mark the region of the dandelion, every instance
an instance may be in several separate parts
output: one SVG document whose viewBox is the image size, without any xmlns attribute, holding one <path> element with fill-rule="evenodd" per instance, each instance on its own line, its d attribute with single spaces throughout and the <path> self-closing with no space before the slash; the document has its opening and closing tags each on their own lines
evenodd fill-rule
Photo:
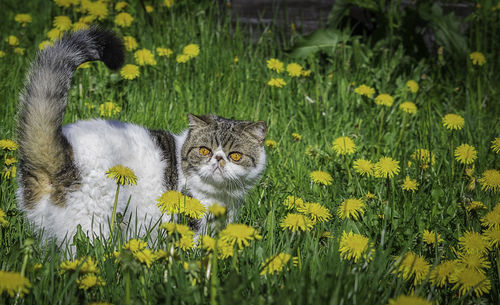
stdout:
<svg viewBox="0 0 500 305">
<path fill-rule="evenodd" d="M 296 63 L 291 63 L 287 65 L 286 70 L 291 77 L 298 77 L 302 75 L 302 66 Z"/>
<path fill-rule="evenodd" d="M 417 162 L 420 168 L 425 169 L 426 169 L 430 166 L 428 165 L 433 165 L 435 162 L 435 156 L 433 153 L 426 149 L 417 149 L 412 153 L 411 158 Z"/>
<path fill-rule="evenodd" d="M 1 50 L 0 51 L 0 58 L 4 57 L 5 56 L 5 52 Z"/>
<path fill-rule="evenodd" d="M 327 208 L 320 204 L 316 203 L 306 203 L 300 206 L 297 206 L 297 211 L 309 216 L 313 221 L 314 222 L 323 222 L 328 221 L 331 217 L 332 216 L 330 212 Z"/>
<path fill-rule="evenodd" d="M 123 247 L 123 249 L 131 251 L 132 253 L 144 250 L 147 247 L 147 243 L 144 241 L 140 239 L 130 239 Z"/>
<path fill-rule="evenodd" d="M 1 139 L 0 142 L 0 148 L 4 150 L 13 151 L 17 150 L 19 146 L 15 141 L 8 139 Z"/>
<path fill-rule="evenodd" d="M 417 82 L 413 80 L 409 80 L 406 84 L 406 86 L 411 93 L 414 93 L 418 92 L 419 88 L 419 86 Z"/>
<path fill-rule="evenodd" d="M 408 101 L 404 101 L 406 102 L 401 103 L 399 107 L 401 111 L 411 114 L 416 114 L 417 110 L 417 106 L 412 102 Z"/>
<path fill-rule="evenodd" d="M 208 212 L 215 216 L 216 217 L 221 217 L 225 215 L 226 213 L 226 209 L 225 207 L 220 205 L 216 203 L 214 203 L 209 207 Z"/>
<path fill-rule="evenodd" d="M 114 103 L 110 101 L 104 103 L 99 106 L 100 115 L 104 117 L 110 117 L 117 114 L 121 112 L 121 107 Z"/>
<path fill-rule="evenodd" d="M 448 260 L 450 261 L 446 261 L 442 262 L 438 265 L 431 271 L 430 278 L 431 283 L 435 284 L 438 287 L 443 287 L 449 281 L 451 276 L 459 269 L 460 265 L 457 260 Z"/>
<path fill-rule="evenodd" d="M 105 284 L 104 280 L 100 277 L 93 274 L 90 274 L 86 276 L 77 280 L 78 287 L 83 290 L 87 290 L 95 286 L 105 286 Z"/>
<path fill-rule="evenodd" d="M 380 94 L 375 98 L 375 102 L 377 105 L 381 105 L 389 107 L 393 105 L 394 99 L 391 95 L 387 94 L 383 93 L 385 94 Z"/>
<path fill-rule="evenodd" d="M 178 224 L 170 222 L 166 223 L 163 223 L 160 227 L 160 228 L 165 229 L 168 233 L 170 235 L 178 234 L 182 236 L 194 236 L 195 233 L 189 227 L 189 226 L 182 224 Z"/>
<path fill-rule="evenodd" d="M 164 0 L 163 3 L 163 4 L 169 8 L 171 8 L 174 4 L 175 0 Z"/>
<path fill-rule="evenodd" d="M 360 95 L 365 95 L 363 96 L 371 97 L 375 94 L 375 90 L 372 88 L 363 84 L 358 87 L 354 89 L 354 92 Z"/>
<path fill-rule="evenodd" d="M 134 57 L 136 62 L 141 66 L 146 65 L 151 65 L 153 66 L 157 64 L 156 59 L 155 61 L 154 55 L 150 50 L 146 49 L 140 49 L 134 53 Z"/>
<path fill-rule="evenodd" d="M 311 70 L 303 70 L 301 74 L 302 77 L 306 77 L 310 76 L 311 72 Z"/>
<path fill-rule="evenodd" d="M 466 294 L 471 291 L 475 293 L 479 297 L 484 294 L 488 293 L 491 289 L 491 283 L 484 273 L 473 269 L 468 269 L 466 268 L 457 270 L 450 278 L 450 283 L 456 284 L 453 286 L 453 290 L 459 290 L 459 295 L 461 296 Z"/>
<path fill-rule="evenodd" d="M 124 36 L 123 38 L 123 42 L 126 50 L 128 51 L 132 51 L 136 49 L 138 46 L 138 44 L 135 38 L 131 36 Z"/>
<path fill-rule="evenodd" d="M 310 218 L 304 215 L 300 214 L 293 213 L 289 213 L 282 221 L 279 225 L 284 229 L 282 230 L 288 229 L 292 231 L 292 232 L 301 231 L 309 231 L 313 228 L 314 223 Z"/>
<path fill-rule="evenodd" d="M 272 59 L 267 60 L 267 65 L 268 69 L 275 71 L 278 73 L 280 73 L 284 71 L 284 63 L 279 60 L 275 58 L 270 58 Z"/>
<path fill-rule="evenodd" d="M 15 48 L 14 49 L 14 53 L 20 55 L 24 55 L 25 50 L 23 49 L 25 48 L 21 48 L 17 47 Z"/>
<path fill-rule="evenodd" d="M 444 241 L 441 237 L 441 235 L 435 232 L 427 230 L 424 230 L 422 237 L 423 242 L 424 242 L 429 245 L 434 246 Z"/>
<path fill-rule="evenodd" d="M 265 146 L 270 148 L 273 149 L 277 147 L 277 142 L 273 140 L 269 140 L 271 139 L 265 141 Z"/>
<path fill-rule="evenodd" d="M 4 227 L 8 225 L 8 221 L 5 219 L 6 215 L 4 211 L 1 208 L 0 211 L 0 222 L 1 226 L 3 226 Z"/>
<path fill-rule="evenodd" d="M 322 171 L 314 171 L 310 173 L 310 178 L 314 183 L 321 184 L 327 186 L 332 184 L 333 179 L 329 173 Z"/>
<path fill-rule="evenodd" d="M 333 144 L 332 149 L 336 151 L 339 155 L 353 154 L 356 150 L 356 146 L 352 139 L 349 138 L 349 137 L 344 136 L 340 137 L 339 137 L 333 141 Z"/>
<path fill-rule="evenodd" d="M 388 305 L 432 305 L 432 303 L 421 297 L 417 296 L 411 296 L 401 295 L 394 299 L 389 299 L 389 301 Z"/>
<path fill-rule="evenodd" d="M 353 162 L 353 166 L 354 170 L 362 176 L 372 176 L 374 173 L 374 165 L 371 161 L 364 159 L 358 159 Z"/>
<path fill-rule="evenodd" d="M 108 178 L 116 180 L 117 184 L 124 185 L 126 184 L 131 185 L 135 185 L 137 184 L 136 179 L 137 181 L 137 177 L 132 170 L 128 167 L 120 165 L 118 165 L 111 167 L 106 173 Z"/>
<path fill-rule="evenodd" d="M 54 0 L 54 1 L 59 7 L 68 8 L 69 8 L 73 1 L 74 0 Z"/>
<path fill-rule="evenodd" d="M 290 259 L 292 255 L 285 253 L 278 253 L 280 254 L 267 258 L 261 265 L 262 270 L 259 275 L 266 275 L 281 272 Z"/>
<path fill-rule="evenodd" d="M 130 80 L 132 80 L 136 78 L 141 75 L 140 74 L 139 67 L 135 65 L 131 64 L 128 64 L 124 66 L 123 67 L 120 71 L 121 76 L 125 79 Z"/>
<path fill-rule="evenodd" d="M 176 60 L 177 63 L 185 63 L 191 58 L 188 55 L 184 54 L 179 54 L 181 55 L 177 55 Z"/>
<path fill-rule="evenodd" d="M 135 259 L 140 262 L 144 264 L 149 268 L 156 258 L 156 254 L 151 251 L 152 250 L 145 248 L 147 249 L 139 250 L 141 251 L 136 251 L 132 253 Z"/>
<path fill-rule="evenodd" d="M 158 47 L 157 49 L 156 47 L 156 52 L 157 52 L 159 56 L 164 57 L 170 57 L 173 53 L 173 51 L 169 48 Z"/>
<path fill-rule="evenodd" d="M 4 168 L 1 174 L 1 176 L 5 179 L 15 178 L 17 173 L 17 167 L 15 166 L 13 166 L 9 168 Z"/>
<path fill-rule="evenodd" d="M 473 269 L 484 273 L 484 269 L 489 269 L 491 264 L 490 263 L 486 257 L 482 254 L 477 252 L 473 252 L 469 253 L 459 253 L 458 256 L 458 262 L 462 263 L 465 267 L 466 268 Z"/>
<path fill-rule="evenodd" d="M 285 86 L 286 84 L 286 82 L 281 78 L 272 78 L 268 81 L 267 85 L 271 86 L 272 87 L 281 88 Z"/>
<path fill-rule="evenodd" d="M 83 257 L 80 259 L 76 259 L 72 261 L 67 260 L 62 262 L 61 263 L 59 267 L 62 271 L 62 273 L 66 272 L 67 271 L 80 271 L 78 272 L 84 274 L 93 273 L 97 273 L 100 271 L 99 270 L 96 263 L 92 258 L 93 257 Z"/>
<path fill-rule="evenodd" d="M 484 235 L 489 242 L 490 249 L 491 248 L 500 248 L 500 227 L 491 227 L 484 231 L 483 235 Z"/>
<path fill-rule="evenodd" d="M 491 141 L 492 145 L 491 148 L 495 153 L 500 154 L 500 137 L 496 137 L 495 139 Z"/>
<path fill-rule="evenodd" d="M 175 244 L 177 247 L 184 251 L 186 251 L 190 250 L 194 248 L 194 240 L 193 236 L 191 236 L 183 235 Z"/>
<path fill-rule="evenodd" d="M 53 24 L 54 28 L 64 32 L 72 28 L 72 23 L 71 19 L 67 16 L 61 15 L 63 16 L 56 16 L 54 19 Z"/>
<path fill-rule="evenodd" d="M 249 242 L 255 239 L 259 240 L 262 238 L 255 229 L 249 226 L 242 224 L 228 224 L 226 228 L 222 230 L 219 234 L 220 238 L 223 242 L 226 242 L 232 246 L 236 245 L 237 243 L 239 250 L 249 245 Z"/>
<path fill-rule="evenodd" d="M 464 119 L 460 115 L 454 114 L 447 114 L 442 118 L 443 126 L 450 130 L 459 130 L 463 128 L 464 126 Z"/>
<path fill-rule="evenodd" d="M 126 12 L 123 12 L 116 15 L 114 21 L 115 24 L 121 27 L 129 27 L 132 23 L 134 19 L 130 14 Z"/>
<path fill-rule="evenodd" d="M 397 269 L 392 273 L 398 273 L 398 276 L 401 276 L 404 280 L 408 280 L 412 278 L 415 286 L 421 283 L 426 279 L 429 274 L 431 265 L 422 257 L 410 251 L 403 256 L 397 258 Z"/>
<path fill-rule="evenodd" d="M 89 2 L 89 4 L 85 7 L 90 15 L 100 20 L 104 20 L 107 17 L 108 13 L 107 4 L 103 2 L 99 1 L 94 1 L 96 2 Z"/>
<path fill-rule="evenodd" d="M 302 139 L 302 135 L 301 135 L 298 133 L 293 133 L 291 134 L 293 142 L 297 142 L 301 140 Z"/>
<path fill-rule="evenodd" d="M 496 192 L 500 191 L 500 171 L 495 169 L 489 169 L 485 171 L 484 170 L 482 177 L 478 179 L 482 186 L 481 190 L 491 191 L 489 190 Z"/>
<path fill-rule="evenodd" d="M 27 24 L 32 22 L 32 18 L 30 14 L 17 14 L 14 18 L 15 21 L 21 24 L 22 27 L 25 27 Z"/>
<path fill-rule="evenodd" d="M 400 162 L 395 160 L 390 157 L 381 157 L 378 162 L 374 165 L 374 170 L 377 175 L 377 176 L 385 178 L 392 178 L 395 174 L 397 175 L 400 170 L 399 163 Z"/>
<path fill-rule="evenodd" d="M 154 7 L 150 5 L 145 5 L 145 9 L 147 13 L 150 13 L 154 12 Z"/>
<path fill-rule="evenodd" d="M 402 185 L 402 189 L 405 191 L 411 191 L 413 192 L 417 190 L 419 185 L 417 181 L 414 179 L 412 179 L 408 176 L 407 175 Z"/>
<path fill-rule="evenodd" d="M 485 56 L 480 52 L 472 52 L 469 56 L 474 66 L 475 65 L 481 66 L 485 64 L 486 62 Z"/>
<path fill-rule="evenodd" d="M 185 202 L 184 201 L 185 196 L 181 193 L 177 191 L 170 190 L 168 191 L 163 193 L 159 199 L 158 197 L 157 204 L 157 205 L 163 213 L 171 214 L 176 213 L 180 211 L 181 202 Z"/>
<path fill-rule="evenodd" d="M 56 39 L 60 39 L 62 36 L 63 32 L 56 28 L 52 29 L 47 32 L 47 36 L 50 40 L 50 41 L 54 42 Z"/>
<path fill-rule="evenodd" d="M 283 203 L 286 207 L 289 210 L 300 207 L 304 206 L 304 201 L 300 198 L 293 196 L 287 196 L 287 197 Z"/>
<path fill-rule="evenodd" d="M 466 208 L 468 212 L 477 211 L 486 208 L 482 202 L 478 201 L 473 201 L 466 205 L 465 204 L 465 208 Z"/>
<path fill-rule="evenodd" d="M 88 27 L 90 26 L 86 23 L 82 22 L 75 22 L 77 23 L 73 23 L 72 27 L 72 31 L 78 31 L 82 30 L 90 28 Z"/>
<path fill-rule="evenodd" d="M 201 246 L 202 248 L 207 250 L 212 251 L 215 249 L 215 243 L 216 243 L 215 239 L 211 237 L 208 235 L 202 235 L 200 239 L 201 241 Z"/>
<path fill-rule="evenodd" d="M 497 204 L 493 210 L 484 215 L 481 219 L 481 221 L 482 225 L 488 228 L 500 228 L 500 204 Z"/>
<path fill-rule="evenodd" d="M 358 220 L 359 218 L 360 217 L 364 215 L 364 209 L 366 205 L 365 204 L 362 200 L 354 198 L 350 198 L 345 200 L 344 200 L 338 208 L 337 211 L 337 216 L 343 220 L 346 219 L 351 219 Z"/>
<path fill-rule="evenodd" d="M 123 1 L 120 1 L 116 3 L 114 8 L 115 8 L 116 11 L 120 11 L 127 7 L 128 5 L 128 3 Z"/>
<path fill-rule="evenodd" d="M 454 153 L 456 160 L 463 164 L 468 164 L 466 165 L 473 163 L 477 157 L 477 153 L 474 147 L 470 145 L 466 144 L 462 144 L 456 148 L 454 152 Z"/>
<path fill-rule="evenodd" d="M 183 48 L 183 54 L 188 56 L 189 58 L 190 59 L 198 56 L 200 52 L 200 49 L 198 45 L 196 44 L 189 44 Z"/>
<path fill-rule="evenodd" d="M 343 258 L 349 260 L 354 260 L 355 264 L 361 257 L 366 257 L 369 247 L 369 239 L 362 235 L 351 232 L 347 233 L 344 231 L 340 240 L 339 251 Z"/>
<path fill-rule="evenodd" d="M 18 292 L 22 296 L 23 294 L 27 294 L 32 286 L 28 279 L 19 273 L 15 272 L 4 271 L 0 270 L 0 296 L 4 292 L 8 293 L 10 297 L 14 297 Z"/>
<path fill-rule="evenodd" d="M 470 231 L 466 231 L 459 239 L 458 244 L 463 250 L 464 252 L 469 253 L 478 253 L 485 254 L 488 252 L 489 248 L 488 242 L 484 236 L 477 232 Z"/>
</svg>

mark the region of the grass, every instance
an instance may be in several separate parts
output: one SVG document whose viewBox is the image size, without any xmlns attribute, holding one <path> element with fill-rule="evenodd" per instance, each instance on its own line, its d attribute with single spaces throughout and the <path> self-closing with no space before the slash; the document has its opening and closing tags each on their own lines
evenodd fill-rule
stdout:
<svg viewBox="0 0 500 305">
<path fill-rule="evenodd" d="M 500 303 L 499 244 L 491 245 L 483 256 L 490 264 L 482 269 L 487 279 L 461 295 L 453 282 L 439 288 L 426 276 L 415 285 L 414 275 L 404 279 L 397 271 L 396 257 L 411 251 L 423 257 L 432 269 L 444 260 L 453 260 L 464 250 L 457 243 L 466 231 L 485 232 L 480 219 L 500 201 L 498 181 L 496 191 L 487 191 L 478 180 L 487 169 L 500 169 L 499 156 L 491 148 L 491 141 L 500 136 L 498 74 L 499 60 L 493 50 L 483 47 L 487 62 L 482 66 L 474 66 L 466 54 L 461 62 L 453 62 L 445 55 L 444 64 L 431 58 L 419 61 L 406 56 L 402 48 L 393 50 L 381 44 L 371 48 L 366 40 L 332 49 L 330 53 L 299 59 L 290 58 L 282 48 L 298 37 L 282 35 L 280 29 L 270 26 L 253 44 L 247 29 L 235 23 L 225 11 L 210 2 L 195 4 L 181 0 L 169 8 L 155 3 L 153 13 L 145 13 L 140 3 L 131 3 L 126 10 L 135 18 L 130 28 L 120 28 L 113 24 L 115 12 L 109 3 L 109 16 L 100 22 L 103 26 L 136 38 L 140 48 L 170 47 L 175 53 L 170 59 L 156 55 L 157 65 L 140 67 L 141 76 L 129 81 L 96 62 L 75 73 L 64 123 L 99 117 L 99 104 L 112 100 L 122 110 L 111 118 L 143 125 L 149 128 L 179 132 L 187 127 L 187 113 L 211 113 L 238 119 L 264 120 L 268 127 L 268 137 L 277 143 L 275 148 L 267 147 L 268 164 L 261 182 L 248 195 L 238 214 L 238 222 L 254 227 L 262 237 L 228 259 L 216 260 L 199 247 L 189 251 L 175 250 L 175 256 L 154 262 L 148 267 L 126 252 L 119 263 L 110 258 L 120 239 L 96 241 L 93 245 L 79 232 L 74 239 L 78 257 L 93 257 L 99 268 L 98 274 L 107 285 L 82 290 L 78 286 L 81 270 L 61 273 L 60 263 L 68 258 L 53 243 L 43 244 L 39 234 L 27 222 L 15 201 L 16 181 L 10 177 L 0 179 L 0 207 L 6 214 L 7 225 L 0 227 L 0 271 L 23 272 L 33 285 L 23 297 L 0 294 L 0 304 L 88 304 L 95 302 L 146 304 L 385 304 L 399 296 L 413 294 L 439 304 Z M 6 53 L 0 60 L 0 119 L 0 139 L 15 139 L 15 120 L 18 98 L 30 62 L 56 16 L 67 15 L 75 22 L 82 14 L 40 1 L 20 2 L 8 1 L 0 14 L 2 18 L 0 49 Z M 333 216 L 330 221 L 315 224 L 311 231 L 290 233 L 279 225 L 289 212 L 282 203 L 291 195 L 326 206 Z M 385 155 L 399 161 L 400 172 L 390 179 L 363 177 L 353 170 L 353 161 L 362 158 L 376 162 Z M 351 231 L 368 237 L 374 252 L 368 259 L 361 258 L 355 263 L 339 254 L 341 233 Z M 364 199 L 367 207 L 359 220 L 339 219 L 337 208 L 346 198 L 366 198 L 367 193 L 375 194 L 373 199 Z M 312 71 L 311 76 L 296 78 L 270 71 L 265 65 L 269 58 L 277 58 L 287 63 L 297 62 Z M 260 275 L 265 259 L 282 252 L 295 256 L 275 275 Z M 389 107 L 376 105 L 373 98 L 359 96 L 353 90 L 362 83 L 375 88 L 376 94 L 389 93 L 396 101 Z M 477 151 L 477 159 L 466 167 L 454 159 L 452 149 L 463 143 L 471 144 Z M 355 140 L 356 153 L 340 157 L 332 148 L 332 142 L 342 135 Z M 451 132 L 442 125 L 442 116 L 454 112 L 466 119 L 463 129 Z M 190 42 L 200 45 L 200 54 L 183 65 L 176 62 L 175 57 Z M 429 149 L 435 156 L 435 163 L 424 169 L 410 156 L 419 148 Z M 174 246 L 174 237 L 161 235 L 159 240 L 147 240 L 149 248 L 167 250 Z M 312 183 L 309 174 L 317 169 L 332 175 L 333 183 L 327 186 Z M 423 243 L 422 234 L 425 229 L 438 233 L 445 240 L 436 247 Z M 471 45 L 487 45 L 491 32 L 472 31 L 469 38 Z M 26 54 L 18 56 L 5 40 L 8 35 L 15 35 Z M 401 186 L 406 175 L 418 181 L 420 187 L 414 192 L 403 191 Z M 398 106 L 409 99 L 419 107 L 416 115 L 405 114 Z M 33 20 L 25 28 L 15 22 L 14 15 L 29 12 Z M 266 84 L 273 77 L 282 77 L 287 84 L 282 88 L 273 88 Z M 464 207 L 471 201 L 481 201 L 486 209 L 470 212 Z M 407 80 L 416 80 L 420 86 L 417 93 L 408 92 Z M 465 174 L 465 168 L 474 169 L 475 189 L 468 189 L 471 178 Z M 487 281 L 490 287 L 481 297 L 475 293 Z M 133 52 L 127 52 L 126 63 L 134 63 Z M 301 140 L 293 141 L 292 132 L 300 133 Z M 333 238 L 323 236 L 328 231 Z"/>
</svg>

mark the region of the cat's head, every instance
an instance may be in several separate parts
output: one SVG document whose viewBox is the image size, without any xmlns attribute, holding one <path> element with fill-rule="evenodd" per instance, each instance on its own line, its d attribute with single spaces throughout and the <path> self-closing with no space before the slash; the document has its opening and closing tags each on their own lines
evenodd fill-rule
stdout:
<svg viewBox="0 0 500 305">
<path fill-rule="evenodd" d="M 265 166 L 265 156 L 264 141 L 267 129 L 266 124 L 262 121 L 255 122 L 227 119 L 213 115 L 199 116 L 188 114 L 189 131 L 181 151 L 182 169 L 187 178 L 198 177 L 201 183 L 206 183 L 216 187 L 220 187 L 248 189 L 257 181 Z"/>
</svg>

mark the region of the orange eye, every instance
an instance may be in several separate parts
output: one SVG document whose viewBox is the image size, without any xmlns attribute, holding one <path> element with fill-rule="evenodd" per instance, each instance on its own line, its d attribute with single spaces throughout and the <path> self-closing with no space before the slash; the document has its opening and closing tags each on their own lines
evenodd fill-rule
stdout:
<svg viewBox="0 0 500 305">
<path fill-rule="evenodd" d="M 238 161 L 242 158 L 242 154 L 237 152 L 234 152 L 230 154 L 229 157 L 234 161 Z"/>
<path fill-rule="evenodd" d="M 201 147 L 199 150 L 199 151 L 202 156 L 206 156 L 210 154 L 211 152 L 208 148 L 204 147 Z"/>
</svg>

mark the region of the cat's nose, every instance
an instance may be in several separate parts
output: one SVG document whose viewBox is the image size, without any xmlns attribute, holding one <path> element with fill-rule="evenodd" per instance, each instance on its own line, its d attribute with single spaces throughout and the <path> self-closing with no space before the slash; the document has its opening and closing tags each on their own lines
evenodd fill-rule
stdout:
<svg viewBox="0 0 500 305">
<path fill-rule="evenodd" d="M 215 158 L 218 162 L 219 161 L 224 158 L 221 157 L 223 156 L 217 155 L 216 155 Z"/>
</svg>

